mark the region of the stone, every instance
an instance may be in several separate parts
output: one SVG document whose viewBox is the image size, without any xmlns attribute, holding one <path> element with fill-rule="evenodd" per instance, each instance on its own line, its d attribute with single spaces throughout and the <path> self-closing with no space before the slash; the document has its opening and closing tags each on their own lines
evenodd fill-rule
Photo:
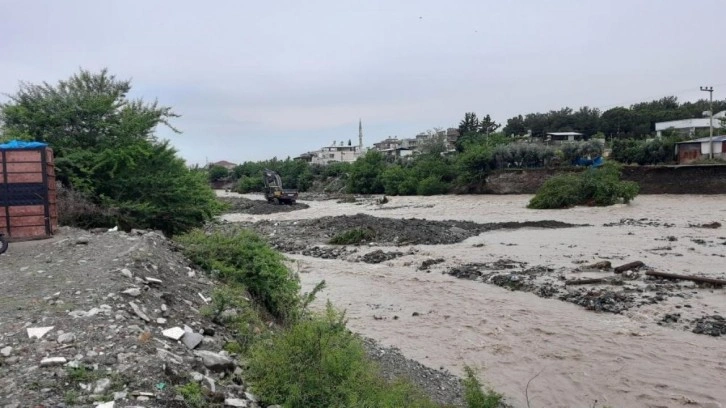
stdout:
<svg viewBox="0 0 726 408">
<path fill-rule="evenodd" d="M 234 407 L 240 407 L 244 408 L 248 407 L 248 401 L 246 400 L 241 399 L 237 398 L 229 398 L 225 399 L 224 404 L 225 406 Z"/>
<path fill-rule="evenodd" d="M 204 379 L 204 375 L 201 373 L 194 371 L 193 371 L 189 373 L 192 378 L 195 382 L 200 382 Z"/>
<path fill-rule="evenodd" d="M 195 331 L 190 327 L 186 325 L 184 325 L 183 328 L 186 334 L 187 333 L 191 333 Z"/>
<path fill-rule="evenodd" d="M 182 357 L 163 349 L 157 348 L 157 357 L 158 357 L 164 361 L 173 363 L 177 364 L 181 364 L 183 363 L 183 359 Z"/>
<path fill-rule="evenodd" d="M 44 366 L 62 365 L 66 363 L 67 362 L 66 358 L 62 357 L 46 357 L 48 358 L 43 358 L 40 363 L 41 366 L 46 367 Z"/>
<path fill-rule="evenodd" d="M 27 328 L 27 333 L 30 339 L 35 338 L 41 339 L 39 338 L 41 338 L 50 331 L 53 330 L 54 326 L 49 326 L 49 327 Z"/>
<path fill-rule="evenodd" d="M 87 312 L 86 311 L 84 317 L 92 317 L 102 312 L 102 310 L 94 307 Z"/>
<path fill-rule="evenodd" d="M 174 327 L 161 331 L 164 336 L 178 341 L 180 339 L 185 335 L 185 331 L 182 328 L 178 327 Z"/>
<path fill-rule="evenodd" d="M 75 341 L 77 339 L 76 338 L 75 334 L 71 333 L 64 333 L 60 335 L 59 335 L 57 339 L 57 342 L 61 344 L 71 343 Z"/>
<path fill-rule="evenodd" d="M 167 323 L 167 319 L 165 318 L 157 318 L 156 320 L 157 324 L 158 324 L 162 325 Z"/>
<path fill-rule="evenodd" d="M 202 342 L 203 338 L 204 337 L 200 334 L 198 333 L 194 333 L 186 332 L 182 338 L 182 342 L 190 349 L 194 349 L 195 348 Z"/>
<path fill-rule="evenodd" d="M 115 401 L 118 400 L 122 400 L 127 398 L 128 394 L 126 391 L 122 391 L 120 392 L 114 392 L 113 396 Z"/>
<path fill-rule="evenodd" d="M 224 355 L 205 350 L 195 351 L 195 355 L 201 358 L 203 363 L 205 367 L 213 371 L 230 371 L 234 369 L 234 361 L 230 358 Z"/>
<path fill-rule="evenodd" d="M 78 245 L 87 245 L 90 241 L 91 240 L 87 237 L 80 237 L 76 239 L 75 244 Z"/>
<path fill-rule="evenodd" d="M 9 346 L 8 346 L 1 349 L 0 350 L 0 355 L 4 356 L 5 357 L 9 357 L 11 354 L 13 349 Z"/>
<path fill-rule="evenodd" d="M 129 269 L 125 268 L 123 269 L 121 269 L 120 272 L 121 274 L 129 279 L 133 279 L 133 275 L 132 273 Z"/>
<path fill-rule="evenodd" d="M 136 315 L 143 320 L 147 322 L 151 321 L 150 320 L 148 316 L 142 312 L 138 305 L 134 302 L 129 302 L 129 304 Z"/>
<path fill-rule="evenodd" d="M 111 380 L 107 378 L 105 378 L 98 380 L 95 384 L 94 391 L 92 391 L 96 394 L 102 394 L 106 392 L 111 385 Z"/>
<path fill-rule="evenodd" d="M 146 282 L 150 284 L 162 284 L 162 280 L 156 278 L 150 277 L 145 277 Z"/>
<path fill-rule="evenodd" d="M 257 397 L 253 394 L 248 392 L 245 392 L 245 397 L 249 400 L 253 402 L 258 402 L 258 401 Z"/>
<path fill-rule="evenodd" d="M 114 408 L 115 403 L 114 401 L 110 401 L 108 402 L 103 402 L 96 406 L 96 408 Z"/>
<path fill-rule="evenodd" d="M 133 297 L 137 297 L 141 295 L 141 290 L 138 288 L 130 288 L 120 292 L 123 294 Z"/>
</svg>

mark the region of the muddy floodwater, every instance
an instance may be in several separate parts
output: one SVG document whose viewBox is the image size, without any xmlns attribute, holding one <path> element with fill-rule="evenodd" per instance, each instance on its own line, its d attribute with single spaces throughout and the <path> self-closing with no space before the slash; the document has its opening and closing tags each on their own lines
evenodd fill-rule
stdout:
<svg viewBox="0 0 726 408">
<path fill-rule="evenodd" d="M 683 281 L 652 280 L 643 270 L 726 279 L 726 196 L 658 195 L 637 197 L 633 203 L 602 208 L 581 207 L 565 210 L 529 210 L 524 207 L 531 196 L 507 196 L 391 197 L 389 202 L 380 206 L 374 199 L 342 204 L 333 200 L 305 202 L 310 208 L 275 214 L 226 214 L 223 220 L 259 227 L 271 240 L 303 221 L 322 217 L 364 214 L 385 219 L 458 220 L 482 224 L 533 221 L 557 221 L 578 226 L 563 228 L 508 228 L 487 230 L 454 243 L 431 245 L 381 243 L 335 250 L 335 256 L 309 256 L 302 253 L 327 254 L 320 227 L 308 240 L 296 237 L 297 246 L 316 246 L 316 250 L 287 251 L 307 290 L 323 279 L 328 286 L 318 297 L 319 308 L 328 300 L 347 311 L 350 328 L 387 346 L 399 347 L 403 354 L 433 368 L 444 368 L 461 375 L 465 364 L 479 369 L 481 378 L 516 407 L 550 407 L 726 407 L 726 330 L 720 336 L 721 322 L 726 313 L 726 289 Z M 620 275 L 586 266 L 607 260 L 614 266 L 641 260 L 646 268 Z M 597 277 L 618 280 L 616 285 L 566 286 L 562 282 Z M 361 257 L 374 251 L 394 254 L 380 263 L 368 263 Z M 480 271 L 464 279 L 448 274 L 460 269 Z M 504 273 L 505 284 L 488 272 Z M 420 268 L 425 261 L 432 261 L 430 267 Z"/>
</svg>

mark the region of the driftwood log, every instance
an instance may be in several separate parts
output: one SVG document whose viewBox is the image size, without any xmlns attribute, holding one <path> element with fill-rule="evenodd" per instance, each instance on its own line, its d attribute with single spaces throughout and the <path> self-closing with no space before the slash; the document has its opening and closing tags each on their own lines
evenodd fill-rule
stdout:
<svg viewBox="0 0 726 408">
<path fill-rule="evenodd" d="M 614 272 L 617 273 L 621 273 L 630 270 L 638 268 L 644 266 L 644 263 L 641 261 L 634 261 L 636 262 L 631 262 L 614 268 Z"/>
<path fill-rule="evenodd" d="M 587 278 L 585 279 L 577 279 L 567 280 L 565 281 L 565 285 L 574 285 L 593 284 L 608 283 L 612 283 L 611 279 L 603 278 Z"/>
<path fill-rule="evenodd" d="M 653 271 L 648 271 L 644 273 L 649 276 L 653 276 L 668 279 L 683 280 L 687 280 L 700 283 L 707 283 L 717 285 L 726 285 L 726 280 L 721 279 L 711 278 L 696 276 L 675 274 Z"/>
</svg>

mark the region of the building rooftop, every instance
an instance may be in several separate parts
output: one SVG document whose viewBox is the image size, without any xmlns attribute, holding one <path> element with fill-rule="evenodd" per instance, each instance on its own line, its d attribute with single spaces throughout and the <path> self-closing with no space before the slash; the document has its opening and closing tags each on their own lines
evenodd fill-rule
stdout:
<svg viewBox="0 0 726 408">
<path fill-rule="evenodd" d="M 709 142 L 710 138 L 708 137 L 704 137 L 696 139 L 680 142 L 676 143 L 678 144 L 693 143 L 698 143 Z M 713 138 L 713 142 L 725 142 L 726 140 L 726 135 L 717 135 L 719 136 L 714 135 Z"/>
</svg>

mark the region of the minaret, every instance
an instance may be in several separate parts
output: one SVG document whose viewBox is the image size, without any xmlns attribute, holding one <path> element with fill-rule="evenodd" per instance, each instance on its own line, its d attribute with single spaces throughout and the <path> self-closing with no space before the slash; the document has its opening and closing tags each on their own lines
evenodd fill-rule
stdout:
<svg viewBox="0 0 726 408">
<path fill-rule="evenodd" d="M 359 149 L 362 153 L 363 147 L 363 136 L 362 125 L 362 121 L 363 120 L 359 119 Z"/>
</svg>

